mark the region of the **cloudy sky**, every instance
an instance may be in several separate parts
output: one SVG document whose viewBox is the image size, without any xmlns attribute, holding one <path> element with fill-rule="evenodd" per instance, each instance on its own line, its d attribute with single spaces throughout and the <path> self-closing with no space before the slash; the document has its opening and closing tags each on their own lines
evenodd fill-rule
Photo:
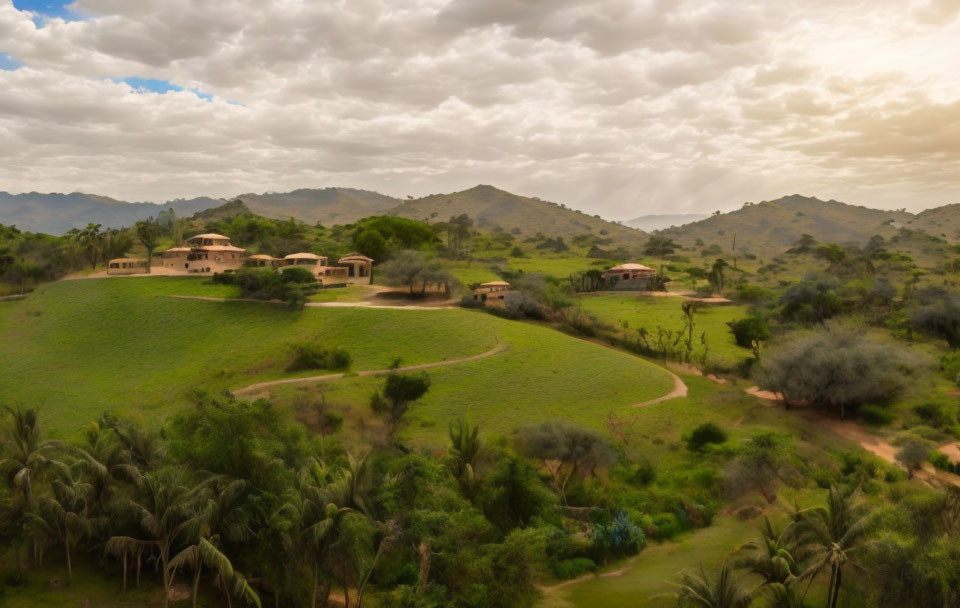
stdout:
<svg viewBox="0 0 960 608">
<path fill-rule="evenodd" d="M 876 207 L 919 209 L 960 200 L 960 0 L 649 0 L 76 0 L 0 0 L 0 191 L 94 192 L 127 200 L 151 200 L 339 185 L 372 189 L 397 196 L 447 192 L 486 183 L 619 219 L 652 213 L 711 211 L 797 192 Z"/>
</svg>

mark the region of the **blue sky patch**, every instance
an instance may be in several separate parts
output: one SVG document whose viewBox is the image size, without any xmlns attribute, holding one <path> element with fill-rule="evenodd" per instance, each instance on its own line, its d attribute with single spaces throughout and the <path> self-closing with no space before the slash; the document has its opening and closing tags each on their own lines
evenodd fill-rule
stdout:
<svg viewBox="0 0 960 608">
<path fill-rule="evenodd" d="M 33 21 L 39 27 L 43 27 L 43 21 L 47 18 L 61 18 L 69 21 L 82 20 L 83 16 L 75 12 L 68 8 L 73 2 L 73 0 L 13 0 L 13 4 L 15 8 L 21 11 L 29 11 L 34 13 Z"/>
<path fill-rule="evenodd" d="M 0 70 L 12 71 L 20 68 L 23 64 L 13 56 L 6 53 L 0 53 Z"/>
<path fill-rule="evenodd" d="M 171 91 L 176 92 L 185 90 L 184 88 L 165 80 L 159 79 L 136 77 L 127 77 L 125 78 L 113 78 L 114 82 L 122 82 L 127 84 L 132 87 L 135 91 L 143 93 L 151 93 L 164 94 Z M 201 99 L 208 101 L 212 101 L 214 95 L 201 92 L 196 89 L 187 89 Z"/>
</svg>

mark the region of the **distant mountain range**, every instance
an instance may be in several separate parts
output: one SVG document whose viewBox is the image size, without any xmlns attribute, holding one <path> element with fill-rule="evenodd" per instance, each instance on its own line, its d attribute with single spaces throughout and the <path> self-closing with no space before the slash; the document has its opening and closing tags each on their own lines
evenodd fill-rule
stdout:
<svg viewBox="0 0 960 608">
<path fill-rule="evenodd" d="M 644 215 L 630 220 L 626 220 L 620 223 L 626 226 L 649 232 L 668 228 L 681 226 L 708 218 L 711 215 L 707 213 L 690 213 L 688 214 L 658 214 Z"/>
<path fill-rule="evenodd" d="M 46 194 L 34 193 L 15 195 L 0 192 L 0 223 L 35 232 L 61 234 L 73 228 L 81 228 L 92 222 L 108 227 L 128 226 L 171 207 L 179 216 L 186 216 L 239 199 L 255 214 L 277 218 L 294 217 L 312 224 L 318 222 L 325 225 L 348 224 L 372 215 L 392 215 L 431 222 L 445 221 L 462 214 L 470 215 L 478 229 L 500 229 L 522 235 L 542 234 L 568 238 L 588 232 L 620 242 L 632 241 L 644 233 L 570 208 L 562 204 L 517 195 L 484 184 L 464 191 L 403 200 L 371 191 L 347 188 L 302 189 L 286 193 L 243 194 L 227 199 L 201 198 L 171 201 L 162 205 L 147 203 L 128 203 L 100 196 L 81 193 L 63 194 Z"/>
<path fill-rule="evenodd" d="M 914 214 L 903 211 L 886 211 L 799 195 L 755 203 L 746 203 L 736 211 L 716 215 L 696 214 L 645 215 L 621 224 L 537 198 L 517 195 L 488 185 L 480 185 L 463 191 L 403 200 L 367 190 L 347 188 L 303 189 L 285 193 L 242 194 L 228 199 L 200 198 L 170 201 L 162 205 L 147 203 L 128 203 L 101 196 L 81 193 L 63 194 L 32 193 L 15 195 L 0 191 L 0 223 L 31 231 L 59 234 L 92 222 L 108 227 L 128 226 L 171 207 L 182 218 L 239 199 L 252 213 L 275 218 L 295 217 L 310 223 L 347 224 L 372 215 L 391 215 L 436 223 L 466 213 L 478 229 L 487 231 L 504 230 L 523 238 L 539 233 L 567 238 L 590 233 L 637 252 L 651 231 L 658 231 L 688 248 L 717 250 L 724 255 L 733 252 L 735 238 L 737 254 L 777 255 L 794 244 L 801 234 L 810 234 L 819 241 L 842 244 L 863 243 L 876 234 L 892 239 L 902 227 L 952 242 L 960 242 L 960 205 L 948 205 Z"/>
</svg>

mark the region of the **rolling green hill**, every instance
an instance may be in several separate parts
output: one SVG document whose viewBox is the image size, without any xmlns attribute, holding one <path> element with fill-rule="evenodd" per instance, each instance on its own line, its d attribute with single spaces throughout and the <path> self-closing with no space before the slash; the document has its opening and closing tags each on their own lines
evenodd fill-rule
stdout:
<svg viewBox="0 0 960 608">
<path fill-rule="evenodd" d="M 301 189 L 283 193 L 243 194 L 236 197 L 244 202 L 254 213 L 271 218 L 279 218 L 294 217 L 311 224 L 319 222 L 325 225 L 348 224 L 369 216 L 382 214 L 400 204 L 401 200 L 372 191 L 349 188 L 332 187 L 319 189 Z"/>
<path fill-rule="evenodd" d="M 497 227 L 523 237 L 531 236 L 539 232 L 552 237 L 560 236 L 566 239 L 585 234 L 609 238 L 620 244 L 637 244 L 645 241 L 645 233 L 572 209 L 560 204 L 517 195 L 488 185 L 479 185 L 468 190 L 447 194 L 437 194 L 417 199 L 407 200 L 389 212 L 393 215 L 429 222 L 448 221 L 451 217 L 465 214 L 474 220 L 476 229 L 491 230 Z"/>
<path fill-rule="evenodd" d="M 265 303 L 193 301 L 166 297 L 173 294 L 230 297 L 234 288 L 210 284 L 199 278 L 150 277 L 144 278 L 72 280 L 44 286 L 24 300 L 0 303 L 0 359 L 7 363 L 0 367 L 0 402 L 22 401 L 26 405 L 42 407 L 50 433 L 60 437 L 76 435 L 81 426 L 106 411 L 130 414 L 156 426 L 183 405 L 191 389 L 237 389 L 259 381 L 290 377 L 286 368 L 292 359 L 291 344 L 308 339 L 346 349 L 353 356 L 353 370 L 385 369 L 398 357 L 406 366 L 478 355 L 503 344 L 510 348 L 505 354 L 437 371 L 438 383 L 430 398 L 437 400 L 435 415 L 445 429 L 447 419 L 473 411 L 476 420 L 501 429 L 506 422 L 554 417 L 573 408 L 601 417 L 612 407 L 627 408 L 633 403 L 663 395 L 673 387 L 669 374 L 651 363 L 540 327 L 508 321 L 474 310 L 401 310 L 358 308 L 313 308 L 294 313 Z M 606 382 L 602 379 L 629 378 L 625 383 Z"/>
</svg>

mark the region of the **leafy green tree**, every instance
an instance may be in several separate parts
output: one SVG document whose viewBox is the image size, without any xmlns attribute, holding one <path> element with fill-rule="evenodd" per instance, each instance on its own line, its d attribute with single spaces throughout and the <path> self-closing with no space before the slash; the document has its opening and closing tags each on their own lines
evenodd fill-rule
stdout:
<svg viewBox="0 0 960 608">
<path fill-rule="evenodd" d="M 643 250 L 644 255 L 654 256 L 658 258 L 662 258 L 675 252 L 677 245 L 671 238 L 661 235 L 654 234 L 650 236 Z"/>
<path fill-rule="evenodd" d="M 716 259 L 710 270 L 708 277 L 710 282 L 714 287 L 718 293 L 722 293 L 725 287 L 726 269 L 729 268 L 729 264 L 722 258 L 720 259 Z"/>
<path fill-rule="evenodd" d="M 776 489 L 781 482 L 797 486 L 798 474 L 792 463 L 792 451 L 787 439 L 772 433 L 761 433 L 745 441 L 735 460 L 731 462 L 727 477 L 728 484 L 732 485 L 735 492 L 745 489 L 758 489 L 769 503 L 776 501 Z"/>
<path fill-rule="evenodd" d="M 137 237 L 140 242 L 146 251 L 146 272 L 150 274 L 152 265 L 152 258 L 155 250 L 158 245 L 160 234 L 160 229 L 156 222 L 152 219 L 136 222 L 135 229 Z"/>
<path fill-rule="evenodd" d="M 597 432 L 558 421 L 547 421 L 538 425 L 522 429 L 520 433 L 520 445 L 522 453 L 529 457 L 541 460 L 553 479 L 554 486 L 561 496 L 565 506 L 567 506 L 566 490 L 571 479 L 575 477 L 584 477 L 594 474 L 598 468 L 612 465 L 616 460 L 616 455 L 602 436 Z"/>
<path fill-rule="evenodd" d="M 542 515 L 556 499 L 540 482 L 536 472 L 527 460 L 513 456 L 508 456 L 501 459 L 487 477 L 479 501 L 488 520 L 502 530 L 507 531 L 516 527 L 529 524 L 534 517 Z"/>
<path fill-rule="evenodd" d="M 421 398 L 429 389 L 431 384 L 429 376 L 424 372 L 417 374 L 407 374 L 393 371 L 387 375 L 382 387 L 371 397 L 370 405 L 374 412 L 387 415 L 387 431 L 389 436 L 393 437 L 402 419 L 413 402 Z"/>
<path fill-rule="evenodd" d="M 479 480 L 476 469 L 481 446 L 479 438 L 479 427 L 461 419 L 458 419 L 455 427 L 451 422 L 449 429 L 449 435 L 451 442 L 450 452 L 453 459 L 453 473 L 465 495 L 471 499 L 476 496 Z"/>
<path fill-rule="evenodd" d="M 752 315 L 738 320 L 726 322 L 738 345 L 745 348 L 750 348 L 753 353 L 755 358 L 759 361 L 763 343 L 771 338 L 770 329 L 765 318 L 759 315 Z"/>
<path fill-rule="evenodd" d="M 895 454 L 895 460 L 906 469 L 911 479 L 917 471 L 922 470 L 924 464 L 928 462 L 931 450 L 929 446 L 921 441 L 913 440 L 908 440 Z"/>
<path fill-rule="evenodd" d="M 848 565 L 857 566 L 854 560 L 858 554 L 864 550 L 871 521 L 871 512 L 865 503 L 857 502 L 853 489 L 831 487 L 828 492 L 827 505 L 804 510 L 797 513 L 796 517 L 800 530 L 801 541 L 814 555 L 813 562 L 801 576 L 811 577 L 828 568 L 830 572 L 830 580 L 828 585 L 827 608 L 836 608 L 838 602 L 844 568 Z"/>
<path fill-rule="evenodd" d="M 809 323 L 822 323 L 840 313 L 843 307 L 843 302 L 837 292 L 839 284 L 836 278 L 826 274 L 810 273 L 803 280 L 789 287 L 780 298 L 779 302 L 781 306 L 780 313 L 783 318 L 790 320 L 796 320 Z"/>
</svg>

